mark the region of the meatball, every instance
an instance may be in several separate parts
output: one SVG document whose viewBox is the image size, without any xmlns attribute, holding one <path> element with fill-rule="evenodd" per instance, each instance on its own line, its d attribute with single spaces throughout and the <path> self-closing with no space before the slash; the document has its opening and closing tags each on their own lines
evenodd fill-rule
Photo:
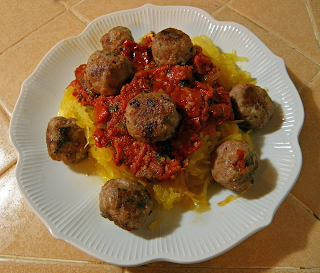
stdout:
<svg viewBox="0 0 320 273">
<path fill-rule="evenodd" d="M 243 120 L 243 122 L 238 125 L 243 128 L 254 129 L 261 129 L 265 127 L 273 114 L 274 110 L 273 102 L 265 90 L 260 87 L 255 85 L 249 84 L 240 83 L 232 88 L 230 92 L 230 97 L 236 119 Z"/>
<path fill-rule="evenodd" d="M 46 140 L 48 152 L 49 156 L 54 160 L 61 161 L 68 165 L 73 163 L 77 163 L 81 161 L 87 157 L 88 153 L 88 149 L 87 140 L 85 134 L 84 129 L 79 127 L 76 123 L 76 118 L 54 117 L 49 121 L 46 132 Z"/>
<path fill-rule="evenodd" d="M 102 37 L 100 41 L 104 50 L 109 51 L 114 51 L 118 53 L 120 53 L 123 47 L 125 40 L 134 41 L 131 31 L 126 27 L 120 26 L 118 26 L 112 29 Z"/>
<path fill-rule="evenodd" d="M 155 142 L 167 140 L 173 136 L 180 120 L 180 116 L 176 109 L 175 103 L 171 97 L 165 93 L 140 93 L 131 100 L 127 105 L 125 114 L 126 120 L 126 124 L 129 134 L 138 141 L 147 142 Z"/>
<path fill-rule="evenodd" d="M 118 226 L 126 230 L 130 231 L 139 229 L 145 222 L 152 210 L 153 203 L 149 192 L 138 181 L 126 178 L 121 178 L 117 179 L 113 179 L 104 184 L 99 195 L 99 206 L 102 217 L 106 218 L 114 222 Z"/>
<path fill-rule="evenodd" d="M 195 56 L 196 51 L 189 36 L 185 33 L 180 30 L 172 28 L 167 28 L 158 33 L 154 38 L 152 45 L 152 53 L 154 60 L 159 66 L 170 65 L 184 65 L 188 63 L 191 58 Z"/>
<path fill-rule="evenodd" d="M 211 170 L 212 175 L 215 181 L 220 184 L 226 188 L 233 190 L 239 191 L 247 189 L 253 182 L 254 171 L 258 168 L 258 157 L 256 153 L 252 150 L 247 142 L 238 140 L 228 140 L 219 145 L 215 150 L 212 155 L 212 160 L 213 164 Z"/>
<path fill-rule="evenodd" d="M 92 92 L 108 96 L 118 94 L 122 86 L 127 83 L 133 78 L 134 74 L 134 67 L 132 63 L 125 57 L 114 52 L 110 52 L 102 50 L 98 50 L 92 54 L 88 60 L 84 75 L 85 84 Z"/>
</svg>

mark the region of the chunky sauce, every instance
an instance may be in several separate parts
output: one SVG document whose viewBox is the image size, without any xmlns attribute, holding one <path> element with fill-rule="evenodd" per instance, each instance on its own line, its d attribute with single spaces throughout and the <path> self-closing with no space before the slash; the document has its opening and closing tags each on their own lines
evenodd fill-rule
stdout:
<svg viewBox="0 0 320 273">
<path fill-rule="evenodd" d="M 157 180 L 174 179 L 177 173 L 183 171 L 188 165 L 187 155 L 197 150 L 201 145 L 200 133 L 215 136 L 216 125 L 221 123 L 225 120 L 233 120 L 233 113 L 228 92 L 224 90 L 216 76 L 219 72 L 209 59 L 203 55 L 200 47 L 196 47 L 197 53 L 190 64 L 185 66 L 167 66 L 157 67 L 153 62 L 148 39 L 141 44 L 126 41 L 124 49 L 121 54 L 127 57 L 134 65 L 136 69 L 135 76 L 129 84 L 123 86 L 118 96 L 100 96 L 90 93 L 85 86 L 83 79 L 83 75 L 86 65 L 79 66 L 75 71 L 76 78 L 71 84 L 75 89 L 73 94 L 81 104 L 94 106 L 94 113 L 97 127 L 93 135 L 97 146 L 101 148 L 110 146 L 114 148 L 114 162 L 118 165 L 124 164 L 129 167 L 136 177 Z M 141 92 L 164 92 L 171 96 L 176 104 L 178 112 L 182 115 L 182 120 L 174 137 L 164 142 L 150 143 L 140 142 L 131 137 L 126 128 L 126 121 L 124 115 L 128 102 Z"/>
</svg>

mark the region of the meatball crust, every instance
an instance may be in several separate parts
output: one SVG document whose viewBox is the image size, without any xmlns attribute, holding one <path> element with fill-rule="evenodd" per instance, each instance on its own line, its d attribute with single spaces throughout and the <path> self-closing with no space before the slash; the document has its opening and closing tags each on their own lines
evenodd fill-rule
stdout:
<svg viewBox="0 0 320 273">
<path fill-rule="evenodd" d="M 243 122 L 238 125 L 243 128 L 254 129 L 261 129 L 265 127 L 272 116 L 274 111 L 274 107 L 273 102 L 266 91 L 260 87 L 255 85 L 249 84 L 240 83 L 231 89 L 230 93 L 230 97 L 233 107 L 234 112 L 236 119 L 243 120 Z"/>
<path fill-rule="evenodd" d="M 212 175 L 215 181 L 220 184 L 226 188 L 233 190 L 239 191 L 243 190 L 247 188 L 253 183 L 254 173 L 258 166 L 258 157 L 256 153 L 252 150 L 247 142 L 238 140 L 228 140 L 219 145 L 215 150 L 212 155 L 212 160 L 213 164 L 211 170 Z"/>
<path fill-rule="evenodd" d="M 152 43 L 152 53 L 154 60 L 158 66 L 171 65 L 185 65 L 189 62 L 191 58 L 195 56 L 196 51 L 189 36 L 185 33 L 180 30 L 173 28 L 167 28 L 156 34 Z"/>
<path fill-rule="evenodd" d="M 132 63 L 125 57 L 114 52 L 110 52 L 102 50 L 98 50 L 91 55 L 88 60 L 84 75 L 85 84 L 92 92 L 108 96 L 118 94 L 122 86 L 128 82 L 133 78 L 134 74 L 134 67 Z"/>
<path fill-rule="evenodd" d="M 122 50 L 125 40 L 134 41 L 134 39 L 130 30 L 126 27 L 120 26 L 116 26 L 118 27 L 113 28 L 107 33 L 102 37 L 100 41 L 104 50 L 109 51 L 114 51 L 118 53 Z"/>
<path fill-rule="evenodd" d="M 88 149 L 87 140 L 85 134 L 84 129 L 79 127 L 76 123 L 76 118 L 54 117 L 49 121 L 46 132 L 46 140 L 48 152 L 49 156 L 54 160 L 61 161 L 68 165 L 73 163 L 77 163 L 81 161 L 87 157 L 88 153 Z"/>
<path fill-rule="evenodd" d="M 104 184 L 99 195 L 99 204 L 101 215 L 106 218 L 114 222 L 118 226 L 129 231 L 140 229 L 152 211 L 153 202 L 149 193 L 142 184 L 135 180 L 124 178 L 119 178 L 117 179 L 113 179 Z"/>
<path fill-rule="evenodd" d="M 138 141 L 147 142 L 155 142 L 167 140 L 173 136 L 180 121 L 180 116 L 176 109 L 175 103 L 171 97 L 165 93 L 140 93 L 131 100 L 127 105 L 125 114 L 126 120 L 126 124 L 129 134 Z"/>
</svg>

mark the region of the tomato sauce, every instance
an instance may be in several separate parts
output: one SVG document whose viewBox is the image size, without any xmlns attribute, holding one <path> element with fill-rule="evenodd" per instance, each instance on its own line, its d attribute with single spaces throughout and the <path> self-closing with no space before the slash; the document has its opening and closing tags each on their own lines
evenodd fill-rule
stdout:
<svg viewBox="0 0 320 273">
<path fill-rule="evenodd" d="M 234 167 L 237 167 L 241 169 L 245 169 L 246 167 L 245 153 L 247 153 L 243 150 L 237 149 L 236 153 L 238 157 L 238 160 L 235 162 L 230 164 Z"/>
<path fill-rule="evenodd" d="M 112 146 L 114 150 L 114 162 L 118 165 L 124 164 L 129 167 L 136 177 L 154 180 L 163 180 L 174 179 L 178 173 L 184 170 L 188 165 L 187 156 L 201 147 L 201 133 L 214 136 L 216 132 L 216 125 L 221 123 L 225 120 L 233 120 L 234 117 L 228 92 L 224 90 L 215 75 L 219 72 L 209 59 L 203 55 L 200 47 L 196 47 L 197 53 L 188 66 L 181 66 L 177 65 L 157 67 L 152 60 L 152 54 L 150 48 L 150 40 L 146 39 L 145 43 L 139 44 L 126 40 L 124 50 L 120 53 L 132 61 L 136 69 L 135 75 L 129 84 L 123 86 L 118 95 L 112 96 L 106 96 L 93 94 L 86 88 L 83 78 L 86 65 L 79 66 L 75 71 L 76 80 L 69 84 L 75 87 L 73 94 L 82 105 L 93 105 L 96 124 L 96 129 L 93 135 L 96 142 L 96 146 L 101 148 Z M 132 137 L 126 128 L 125 112 L 128 102 L 141 92 L 165 92 L 172 97 L 176 104 L 177 110 L 182 115 L 182 120 L 174 136 L 170 139 L 162 142 L 152 143 L 139 142 Z"/>
</svg>

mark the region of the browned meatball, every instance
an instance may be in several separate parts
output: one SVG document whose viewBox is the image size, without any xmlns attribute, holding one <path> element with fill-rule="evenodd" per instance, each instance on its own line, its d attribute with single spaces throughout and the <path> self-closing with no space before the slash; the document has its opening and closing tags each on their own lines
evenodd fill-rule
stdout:
<svg viewBox="0 0 320 273">
<path fill-rule="evenodd" d="M 243 128 L 254 129 L 261 129 L 265 127 L 273 114 L 274 110 L 273 102 L 266 91 L 260 87 L 255 85 L 241 83 L 232 88 L 233 89 L 229 92 L 234 112 L 236 119 L 243 120 L 243 122 L 238 125 Z"/>
<path fill-rule="evenodd" d="M 86 158 L 88 154 L 88 150 L 87 139 L 86 140 L 84 129 L 79 127 L 76 123 L 76 119 L 72 118 L 58 117 L 53 117 L 49 122 L 47 127 L 46 136 L 46 140 L 48 152 L 49 155 L 53 160 L 62 161 L 66 164 L 77 163 L 81 161 Z"/>
<path fill-rule="evenodd" d="M 101 190 L 99 197 L 99 204 L 101 215 L 105 218 L 107 218 L 112 221 L 118 226 L 126 230 L 130 231 L 139 229 L 145 222 L 152 210 L 153 203 L 149 192 L 138 181 L 126 178 L 121 178 L 117 179 L 113 179 L 105 183 Z"/>
<path fill-rule="evenodd" d="M 238 191 L 243 190 L 249 187 L 253 183 L 254 173 L 258 166 L 258 157 L 256 153 L 252 150 L 247 142 L 238 140 L 227 140 L 217 147 L 217 149 L 213 152 L 212 157 L 212 161 L 213 163 L 211 171 L 213 177 L 216 182 L 229 189 Z"/>
<path fill-rule="evenodd" d="M 147 142 L 155 142 L 167 140 L 172 137 L 180 121 L 180 116 L 177 111 L 175 103 L 171 97 L 165 93 L 141 93 L 135 97 L 127 104 L 125 116 L 127 128 L 131 136 L 140 141 Z"/>
<path fill-rule="evenodd" d="M 112 29 L 102 37 L 100 41 L 104 50 L 109 51 L 114 51 L 118 53 L 120 52 L 123 47 L 125 40 L 134 41 L 131 31 L 126 27 L 120 26 L 118 26 Z"/>
<path fill-rule="evenodd" d="M 133 78 L 134 74 L 134 67 L 132 63 L 125 57 L 114 52 L 109 52 L 102 50 L 98 50 L 91 55 L 87 63 L 84 75 L 84 79 L 87 87 L 93 92 L 107 96 L 114 95 L 118 94 L 122 86 L 128 82 Z"/>
<path fill-rule="evenodd" d="M 185 33 L 180 30 L 173 28 L 167 28 L 158 33 L 154 38 L 152 45 L 152 53 L 154 60 L 159 66 L 170 65 L 184 65 L 188 63 L 191 58 L 195 56 L 196 51 L 189 36 Z"/>
</svg>

